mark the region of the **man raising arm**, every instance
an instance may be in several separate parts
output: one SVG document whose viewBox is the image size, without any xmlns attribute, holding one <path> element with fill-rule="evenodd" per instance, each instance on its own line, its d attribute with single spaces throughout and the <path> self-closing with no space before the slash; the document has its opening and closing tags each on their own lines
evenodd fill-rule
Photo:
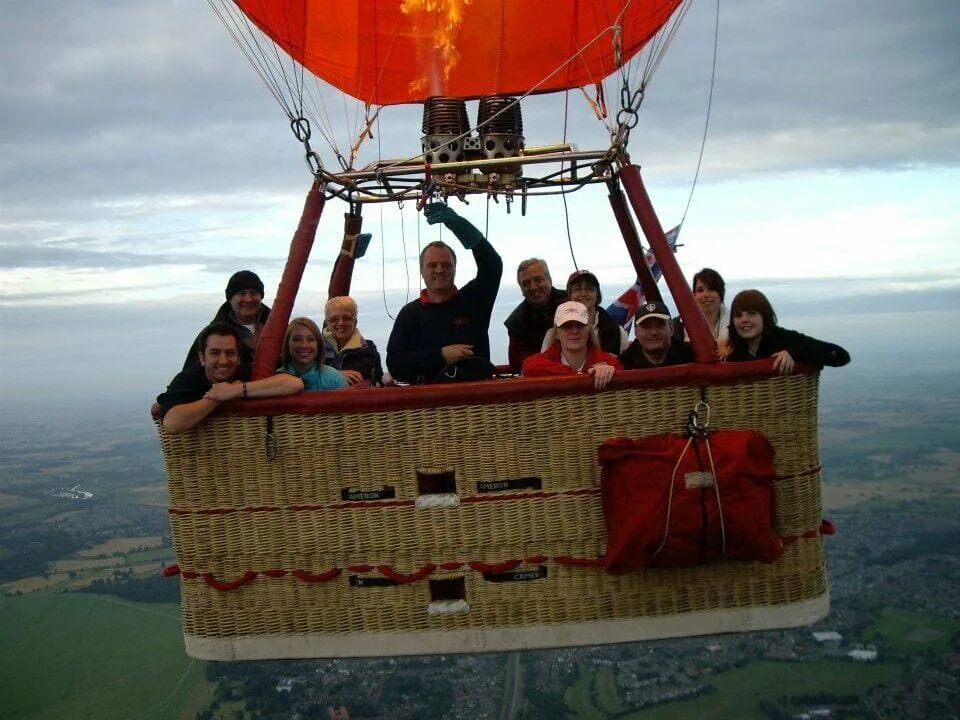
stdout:
<svg viewBox="0 0 960 720">
<path fill-rule="evenodd" d="M 192 365 L 178 374 L 171 382 L 166 391 L 157 398 L 165 431 L 171 434 L 184 432 L 196 426 L 223 402 L 240 398 L 271 397 L 289 395 L 302 391 L 303 383 L 299 378 L 286 374 L 279 374 L 256 381 L 250 381 L 250 364 L 240 363 L 240 347 L 242 340 L 237 329 L 226 323 L 213 323 L 202 331 L 198 339 L 199 351 L 199 364 Z"/>
<path fill-rule="evenodd" d="M 446 205 L 434 202 L 426 207 L 425 215 L 430 224 L 443 223 L 473 255 L 477 265 L 477 276 L 462 288 L 455 286 L 456 257 L 452 249 L 441 241 L 429 242 L 420 255 L 420 268 L 425 287 L 420 296 L 403 307 L 398 314 L 387 347 L 388 372 L 396 379 L 408 383 L 480 380 L 491 376 L 493 367 L 489 360 L 489 323 L 502 272 L 502 261 L 496 251 L 476 228 Z"/>
</svg>

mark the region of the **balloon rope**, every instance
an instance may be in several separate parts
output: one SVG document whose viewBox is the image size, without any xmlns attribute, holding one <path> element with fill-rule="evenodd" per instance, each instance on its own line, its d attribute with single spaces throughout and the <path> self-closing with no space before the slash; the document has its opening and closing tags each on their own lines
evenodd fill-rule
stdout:
<svg viewBox="0 0 960 720">
<path fill-rule="evenodd" d="M 575 270 L 579 269 L 573 246 L 572 235 L 570 227 L 569 212 L 566 194 L 561 195 L 563 203 L 565 222 L 568 244 L 573 265 Z M 566 143 L 568 130 L 569 98 L 569 90 L 564 91 L 564 104 L 563 121 L 562 142 Z M 561 163 L 561 172 L 565 164 Z"/>
<path fill-rule="evenodd" d="M 720 0 L 716 0 L 715 32 L 710 86 L 708 98 L 706 114 L 703 135 L 694 178 L 691 187 L 686 206 L 679 224 L 682 227 L 690 207 L 697 182 L 700 174 L 708 131 L 711 113 L 717 63 L 719 31 L 719 22 Z"/>
</svg>

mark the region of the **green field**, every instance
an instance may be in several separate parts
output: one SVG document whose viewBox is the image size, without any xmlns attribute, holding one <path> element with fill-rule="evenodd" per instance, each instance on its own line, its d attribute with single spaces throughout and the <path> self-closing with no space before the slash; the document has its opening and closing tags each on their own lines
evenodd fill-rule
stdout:
<svg viewBox="0 0 960 720">
<path fill-rule="evenodd" d="M 809 663 L 758 661 L 741 668 L 704 677 L 715 692 L 694 699 L 662 705 L 623 715 L 618 695 L 613 705 L 609 698 L 601 694 L 600 686 L 616 690 L 610 667 L 596 670 L 589 666 L 581 666 L 576 684 L 567 690 L 565 701 L 570 711 L 569 720 L 603 720 L 615 715 L 621 720 L 686 720 L 691 717 L 700 720 L 726 720 L 730 718 L 741 720 L 767 720 L 758 707 L 763 698 L 772 701 L 787 695 L 825 692 L 841 695 L 860 694 L 870 687 L 890 679 L 900 672 L 901 666 L 891 663 L 859 663 L 836 661 Z M 610 680 L 600 680 L 604 672 L 610 673 Z"/>
<path fill-rule="evenodd" d="M 913 612 L 892 608 L 885 608 L 869 627 L 865 629 L 862 636 L 865 642 L 879 641 L 895 652 L 906 654 L 924 653 L 930 651 L 936 654 L 948 652 L 952 639 L 960 630 L 960 621 L 934 615 Z"/>
<path fill-rule="evenodd" d="M 175 559 L 174 552 L 172 547 L 166 547 L 128 553 L 124 559 L 124 564 L 128 566 L 154 561 L 166 561 Z"/>
<path fill-rule="evenodd" d="M 0 675 L 3 679 L 3 717 L 9 720 L 69 718 L 159 720 L 163 718 L 193 717 L 198 709 L 187 698 L 197 696 L 198 685 L 205 684 L 202 664 L 185 656 L 178 606 L 137 604 L 102 595 L 35 593 L 20 597 L 0 599 Z"/>
<path fill-rule="evenodd" d="M 593 681 L 594 695 L 594 701 L 598 708 L 612 714 L 620 713 L 625 709 L 622 704 L 617 689 L 615 675 L 612 668 L 604 666 L 598 669 Z"/>
<path fill-rule="evenodd" d="M 602 720 L 607 717 L 607 713 L 597 708 L 592 700 L 592 689 L 595 672 L 592 667 L 581 665 L 579 669 L 579 674 L 576 683 L 565 691 L 564 700 L 568 708 L 572 710 L 574 714 L 567 717 L 579 720 Z"/>
</svg>

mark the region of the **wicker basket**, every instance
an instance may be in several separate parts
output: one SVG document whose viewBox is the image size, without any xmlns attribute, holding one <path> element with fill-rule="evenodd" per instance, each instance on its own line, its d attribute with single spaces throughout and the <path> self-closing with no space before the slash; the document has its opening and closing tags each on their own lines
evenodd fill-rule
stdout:
<svg viewBox="0 0 960 720">
<path fill-rule="evenodd" d="M 618 380 L 599 394 L 586 381 L 492 381 L 459 391 L 463 401 L 441 407 L 416 401 L 418 388 L 365 391 L 374 407 L 346 410 L 318 393 L 313 412 L 286 412 L 279 401 L 270 417 L 229 415 L 212 418 L 185 435 L 161 437 L 169 480 L 171 525 L 181 574 L 183 619 L 188 654 L 206 659 L 356 656 L 496 650 L 586 644 L 803 625 L 827 614 L 828 598 L 821 536 L 820 471 L 816 429 L 818 374 L 752 379 L 723 377 L 693 368 L 681 383 Z M 776 531 L 790 544 L 774 564 L 724 562 L 688 568 L 609 575 L 597 562 L 606 545 L 595 448 L 610 437 L 680 432 L 702 392 L 709 404 L 714 428 L 753 428 L 765 434 L 776 450 L 777 490 Z M 452 479 L 454 493 L 421 493 L 423 477 Z M 526 389 L 522 395 L 483 389 L 499 382 Z M 411 402 L 380 403 L 396 392 Z"/>
</svg>

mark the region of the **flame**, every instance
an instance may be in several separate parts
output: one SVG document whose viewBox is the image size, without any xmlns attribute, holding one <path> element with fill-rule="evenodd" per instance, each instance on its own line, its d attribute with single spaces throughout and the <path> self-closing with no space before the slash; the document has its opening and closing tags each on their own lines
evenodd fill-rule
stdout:
<svg viewBox="0 0 960 720">
<path fill-rule="evenodd" d="M 461 56 L 454 43 L 463 20 L 465 6 L 469 5 L 472 0 L 403 0 L 400 9 L 403 14 L 412 16 L 415 26 L 420 26 L 429 20 L 433 20 L 433 48 L 439 55 L 444 82 L 448 80 L 452 71 L 459 62 Z M 428 79 L 425 75 L 409 84 L 410 92 L 419 93 L 427 86 Z"/>
</svg>

